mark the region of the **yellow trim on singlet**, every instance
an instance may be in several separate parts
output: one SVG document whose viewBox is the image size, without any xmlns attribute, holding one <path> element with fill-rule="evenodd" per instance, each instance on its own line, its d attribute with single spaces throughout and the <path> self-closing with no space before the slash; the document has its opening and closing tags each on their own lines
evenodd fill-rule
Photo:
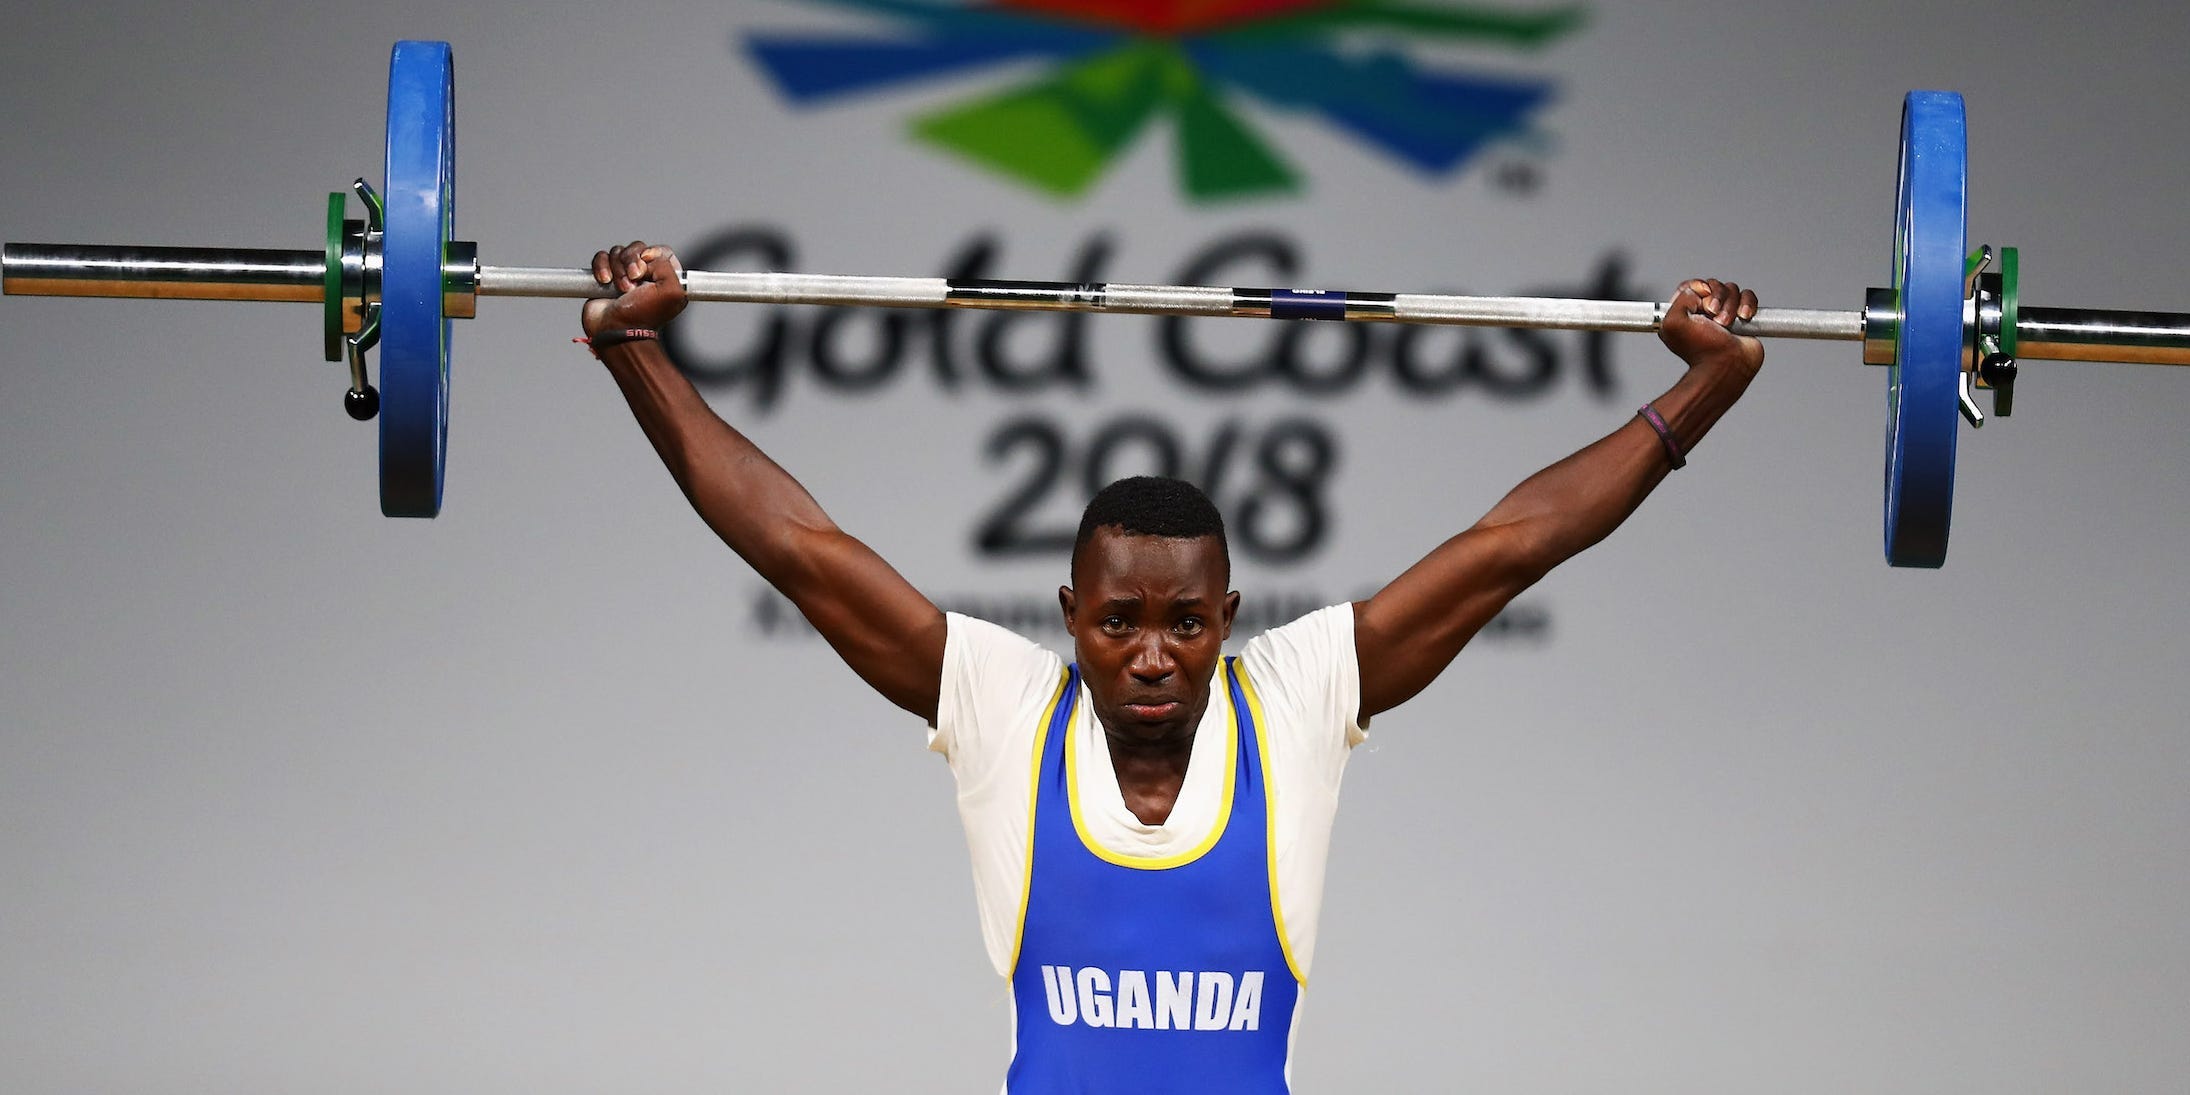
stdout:
<svg viewBox="0 0 2190 1095">
<path fill-rule="evenodd" d="M 1083 822 L 1075 744 L 1070 735 L 1072 722 L 1068 720 L 1065 750 L 1069 806 L 1075 830 L 1084 847 L 1099 858 L 1115 865 L 1142 870 L 1170 869 L 1193 862 L 1208 852 L 1221 837 L 1228 825 L 1234 796 L 1237 758 L 1237 725 L 1228 687 L 1223 691 L 1227 716 L 1225 720 L 1227 746 L 1223 768 L 1223 789 L 1216 819 L 1207 835 L 1198 845 L 1184 852 L 1162 857 L 1137 857 L 1121 854 L 1101 845 Z M 1077 703 L 1070 719 L 1077 719 Z"/>
<path fill-rule="evenodd" d="M 1270 729 L 1257 693 L 1241 659 L 1232 662 L 1255 725 L 1266 810 L 1266 850 L 1268 862 L 1268 887 L 1273 917 L 1279 943 L 1289 970 L 1298 984 L 1304 987 L 1307 979 L 1294 955 L 1287 930 L 1279 893 L 1276 824 L 1277 808 L 1275 783 L 1271 773 L 1269 743 Z"/>
<path fill-rule="evenodd" d="M 1015 925 L 1015 934 L 1006 976 L 1014 974 L 1023 942 L 1025 918 L 1030 898 L 1035 839 L 1036 808 L 1041 784 L 1041 766 L 1045 750 L 1047 733 L 1070 681 L 1070 670 L 1060 670 L 1059 684 L 1038 725 L 1031 764 L 1032 775 L 1028 785 L 1026 848 L 1023 867 L 1022 888 Z"/>
</svg>

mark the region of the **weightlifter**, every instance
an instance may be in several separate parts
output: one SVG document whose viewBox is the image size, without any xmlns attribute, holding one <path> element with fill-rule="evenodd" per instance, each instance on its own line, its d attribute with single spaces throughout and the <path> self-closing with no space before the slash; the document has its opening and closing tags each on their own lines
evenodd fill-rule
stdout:
<svg viewBox="0 0 2190 1095">
<path fill-rule="evenodd" d="M 838 528 L 797 481 L 712 411 L 662 351 L 657 334 L 687 303 L 672 250 L 636 242 L 595 254 L 592 276 L 622 295 L 584 304 L 583 331 L 697 513 L 765 579 L 792 601 L 862 681 L 930 725 L 929 747 L 946 758 L 956 779 L 987 955 L 1013 991 L 1015 1044 L 1004 1087 L 1008 1092 L 1281 1093 L 1288 1090 L 1292 1043 L 1316 939 L 1328 843 L 1344 763 L 1372 718 L 1424 690 L 1483 625 L 1555 566 L 1611 534 L 1744 392 L 1764 360 L 1761 343 L 1728 329 L 1757 310 L 1756 295 L 1721 280 L 1687 280 L 1671 298 L 1659 338 L 1689 366 L 1675 386 L 1615 432 L 1526 479 L 1484 516 L 1364 601 L 1324 608 L 1248 641 L 1235 658 L 1221 653 L 1237 612 L 1222 518 L 1201 491 L 1177 479 L 1126 479 L 1101 490 L 1084 513 L 1059 602 L 1072 662 L 991 623 L 941 611 L 864 543 Z"/>
</svg>

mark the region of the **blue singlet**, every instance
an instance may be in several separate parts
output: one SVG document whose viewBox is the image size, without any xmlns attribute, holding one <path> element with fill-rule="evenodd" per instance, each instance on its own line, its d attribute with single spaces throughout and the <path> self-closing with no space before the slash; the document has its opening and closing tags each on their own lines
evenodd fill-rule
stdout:
<svg viewBox="0 0 2190 1095">
<path fill-rule="evenodd" d="M 1015 1005 L 1015 1051 L 1005 1089 L 1014 1095 L 1110 1092 L 1281 1095 L 1289 1091 L 1290 1033 L 1301 989 L 1285 950 L 1273 894 L 1272 822 L 1263 750 L 1248 697 L 1252 689 L 1236 659 L 1226 659 L 1225 680 L 1235 722 L 1223 815 L 1210 843 L 1165 860 L 1133 859 L 1099 848 L 1083 834 L 1073 810 L 1071 729 L 1081 684 L 1076 666 L 1067 671 L 1038 745 L 1030 880 L 1012 982 Z"/>
</svg>

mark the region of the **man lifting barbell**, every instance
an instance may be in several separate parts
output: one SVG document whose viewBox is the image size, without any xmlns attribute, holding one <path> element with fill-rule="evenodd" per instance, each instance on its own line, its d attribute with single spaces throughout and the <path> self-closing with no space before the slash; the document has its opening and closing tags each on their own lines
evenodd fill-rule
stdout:
<svg viewBox="0 0 2190 1095">
<path fill-rule="evenodd" d="M 1370 720 L 1427 688 L 1483 625 L 1555 566 L 1611 534 L 1744 392 L 1764 360 L 1760 342 L 1727 329 L 1758 310 L 1755 294 L 1718 279 L 1684 281 L 1669 304 L 1658 335 L 1689 367 L 1673 388 L 1612 434 L 1526 479 L 1478 521 L 1364 601 L 1325 608 L 1250 640 L 1236 658 L 1221 655 L 1237 612 L 1221 515 L 1198 489 L 1177 479 L 1127 478 L 1100 491 L 1084 513 L 1059 601 L 1073 663 L 996 625 L 940 610 L 864 543 L 841 531 L 797 481 L 713 412 L 661 349 L 657 333 L 686 306 L 682 269 L 671 249 L 637 242 L 595 254 L 591 276 L 621 295 L 583 305 L 583 330 L 688 500 L 724 541 L 797 606 L 855 673 L 893 703 L 925 720 L 958 785 L 987 954 L 1013 990 L 1015 1043 L 1007 1091 L 1286 1092 L 1294 1028 L 1316 937 L 1326 856 L 1342 766 Z"/>
</svg>

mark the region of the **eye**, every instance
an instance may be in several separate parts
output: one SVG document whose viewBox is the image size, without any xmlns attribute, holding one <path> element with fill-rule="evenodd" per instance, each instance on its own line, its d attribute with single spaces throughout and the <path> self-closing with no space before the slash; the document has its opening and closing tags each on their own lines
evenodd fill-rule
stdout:
<svg viewBox="0 0 2190 1095">
<path fill-rule="evenodd" d="M 1118 634 L 1128 630 L 1129 626 L 1127 622 L 1123 617 L 1116 615 L 1111 615 L 1103 618 L 1100 623 L 1101 629 L 1107 633 Z"/>
<path fill-rule="evenodd" d="M 1200 617 L 1186 617 L 1174 625 L 1174 629 L 1182 635 L 1191 637 L 1201 634 L 1205 628 L 1205 622 Z"/>
</svg>

